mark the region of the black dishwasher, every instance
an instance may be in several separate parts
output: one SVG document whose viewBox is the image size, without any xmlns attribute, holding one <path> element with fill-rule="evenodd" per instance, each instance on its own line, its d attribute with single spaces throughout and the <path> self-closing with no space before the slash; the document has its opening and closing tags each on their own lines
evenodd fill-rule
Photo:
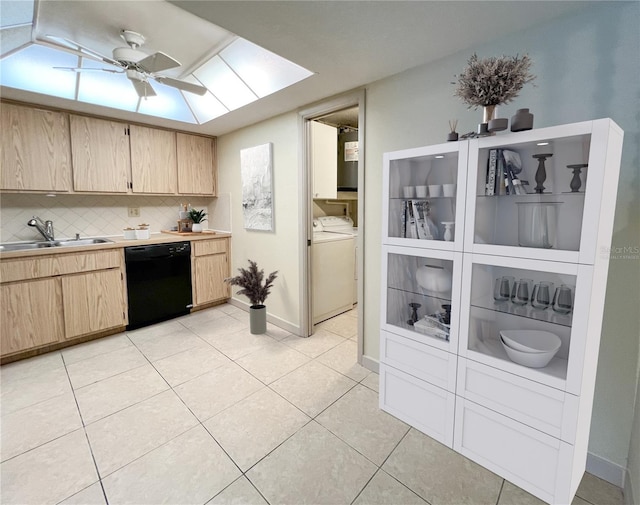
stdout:
<svg viewBox="0 0 640 505">
<path fill-rule="evenodd" d="M 125 252 L 127 279 L 128 306 L 129 322 L 127 329 L 134 329 L 189 313 L 192 303 L 191 272 L 191 247 L 189 242 L 126 247 Z"/>
</svg>

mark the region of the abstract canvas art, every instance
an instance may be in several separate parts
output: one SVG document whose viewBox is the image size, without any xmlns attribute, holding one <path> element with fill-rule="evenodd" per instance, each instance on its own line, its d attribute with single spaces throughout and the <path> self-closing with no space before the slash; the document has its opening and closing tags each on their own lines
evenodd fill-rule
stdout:
<svg viewBox="0 0 640 505">
<path fill-rule="evenodd" d="M 252 230 L 264 230 L 269 231 L 273 230 L 273 206 L 272 183 L 272 143 L 261 145 L 240 150 L 241 164 L 242 198 L 244 228 Z"/>
</svg>

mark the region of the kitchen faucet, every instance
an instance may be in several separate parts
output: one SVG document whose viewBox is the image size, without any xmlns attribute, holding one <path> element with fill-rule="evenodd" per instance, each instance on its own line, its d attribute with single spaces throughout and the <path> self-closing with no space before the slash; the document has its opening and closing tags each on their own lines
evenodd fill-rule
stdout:
<svg viewBox="0 0 640 505">
<path fill-rule="evenodd" d="M 28 226 L 35 227 L 43 236 L 46 240 L 51 242 L 55 240 L 54 235 L 53 223 L 50 219 L 44 222 L 37 216 L 32 216 L 34 217 L 27 222 Z"/>
</svg>

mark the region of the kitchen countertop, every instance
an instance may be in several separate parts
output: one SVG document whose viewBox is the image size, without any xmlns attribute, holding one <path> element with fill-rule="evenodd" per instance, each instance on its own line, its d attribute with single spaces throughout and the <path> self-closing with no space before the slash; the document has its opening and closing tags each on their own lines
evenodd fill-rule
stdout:
<svg viewBox="0 0 640 505">
<path fill-rule="evenodd" d="M 148 245 L 177 242 L 202 240 L 231 237 L 231 233 L 223 231 L 216 231 L 213 233 L 193 233 L 189 235 L 180 235 L 164 233 L 151 233 L 150 239 L 126 239 L 122 236 L 104 236 L 99 238 L 104 238 L 114 241 L 109 243 L 80 246 L 52 247 L 32 250 L 24 250 L 0 252 L 0 260 L 11 259 L 19 259 L 56 254 L 63 254 L 121 248 L 132 246 Z M 94 238 L 92 237 L 80 237 L 83 238 Z"/>
</svg>

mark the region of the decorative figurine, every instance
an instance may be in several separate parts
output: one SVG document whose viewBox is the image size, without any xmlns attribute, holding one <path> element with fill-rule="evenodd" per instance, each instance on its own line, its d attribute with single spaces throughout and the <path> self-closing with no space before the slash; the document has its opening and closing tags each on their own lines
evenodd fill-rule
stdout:
<svg viewBox="0 0 640 505">
<path fill-rule="evenodd" d="M 418 319 L 417 309 L 421 307 L 421 304 L 413 302 L 414 303 L 409 303 L 409 307 L 411 307 L 411 319 L 407 320 L 407 324 L 413 326 L 416 321 L 417 323 Z"/>
<path fill-rule="evenodd" d="M 543 154 L 539 154 L 533 155 L 533 158 L 538 159 L 538 167 L 535 176 L 535 180 L 537 184 L 535 188 L 535 193 L 542 194 L 545 188 L 544 188 L 543 184 L 546 179 L 546 172 L 545 163 L 546 159 L 551 157 L 554 155 L 551 153 L 547 153 Z"/>
<path fill-rule="evenodd" d="M 568 168 L 573 170 L 573 177 L 570 182 L 571 192 L 578 192 L 582 184 L 580 176 L 582 168 L 588 167 L 588 164 L 573 164 L 571 165 L 567 165 L 567 169 Z"/>
</svg>

